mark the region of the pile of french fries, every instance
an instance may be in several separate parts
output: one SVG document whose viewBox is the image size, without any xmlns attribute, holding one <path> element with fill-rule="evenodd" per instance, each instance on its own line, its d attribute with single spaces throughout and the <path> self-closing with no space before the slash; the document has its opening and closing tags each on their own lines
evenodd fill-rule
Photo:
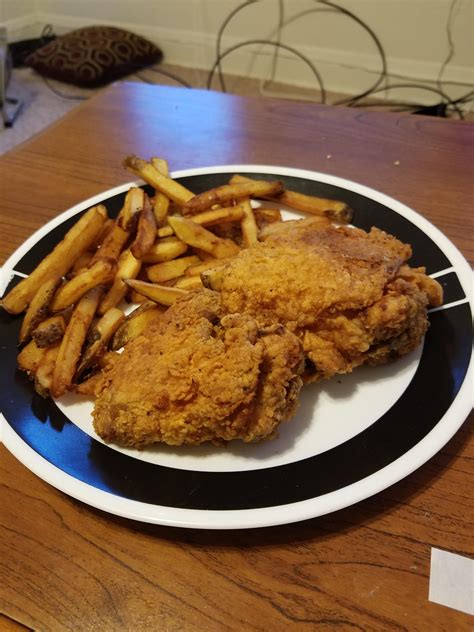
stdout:
<svg viewBox="0 0 474 632">
<path fill-rule="evenodd" d="M 154 157 L 148 162 L 133 155 L 124 160 L 124 166 L 152 187 L 155 194 L 149 197 L 141 187 L 130 187 L 116 220 L 110 218 L 105 206 L 100 204 L 89 209 L 29 276 L 16 285 L 1 301 L 2 307 L 11 314 L 24 314 L 19 336 L 18 367 L 27 373 L 34 382 L 36 392 L 42 396 L 58 398 L 71 389 L 92 396 L 103 368 L 114 361 L 121 349 L 138 336 L 178 298 L 202 285 L 201 274 L 221 265 L 258 241 L 260 230 L 270 223 L 282 221 L 279 208 L 252 205 L 251 199 L 268 200 L 305 213 L 316 214 L 330 222 L 348 223 L 353 214 L 345 203 L 288 191 L 280 181 L 256 180 L 235 174 L 228 183 L 196 195 L 170 177 L 166 160 Z M 130 313 L 127 308 L 131 304 L 139 304 Z"/>
</svg>

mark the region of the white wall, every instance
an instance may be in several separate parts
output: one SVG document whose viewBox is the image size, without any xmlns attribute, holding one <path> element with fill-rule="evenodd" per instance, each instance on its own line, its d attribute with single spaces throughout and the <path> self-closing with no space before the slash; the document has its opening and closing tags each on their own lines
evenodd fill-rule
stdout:
<svg viewBox="0 0 474 632">
<path fill-rule="evenodd" d="M 29 16 L 32 25 L 52 24 L 57 34 L 90 24 L 112 24 L 135 31 L 157 42 L 163 48 L 167 63 L 210 69 L 215 59 L 216 34 L 228 15 L 241 4 L 240 0 L 0 0 L 0 20 L 10 27 L 24 25 Z M 389 72 L 417 81 L 430 81 L 434 86 L 443 61 L 449 51 L 446 29 L 450 8 L 454 7 L 451 32 L 455 47 L 454 54 L 443 75 L 443 81 L 474 83 L 473 48 L 474 0 L 434 0 L 339 0 L 339 4 L 354 13 L 373 29 L 381 41 L 386 52 Z M 284 0 L 284 7 L 287 24 L 282 31 L 281 41 L 299 51 L 316 65 L 328 89 L 335 92 L 352 93 L 365 89 L 372 84 L 381 66 L 380 57 L 372 40 L 360 26 L 346 16 L 330 11 L 312 0 Z M 260 0 L 240 11 L 227 26 L 222 43 L 223 51 L 246 40 L 272 38 L 278 23 L 278 0 Z M 260 45 L 240 49 L 225 58 L 222 63 L 225 72 L 266 78 L 271 74 L 274 47 Z M 316 86 L 315 77 L 306 64 L 286 50 L 279 50 L 276 79 L 297 85 Z M 468 91 L 469 87 L 445 83 L 445 88 L 453 98 Z M 416 92 L 416 99 L 433 100 L 429 93 Z M 409 99 L 411 94 L 403 90 L 395 95 Z M 15 28 L 10 28 L 12 38 L 19 39 Z M 291 19 L 302 13 L 301 18 Z"/>
<path fill-rule="evenodd" d="M 6 20 L 15 21 L 24 17 L 29 16 L 36 11 L 35 0 L 0 0 L 0 21 L 5 22 Z"/>
<path fill-rule="evenodd" d="M 7 26 L 9 40 L 14 41 L 35 36 L 39 26 L 36 22 L 36 0 L 0 0 L 0 25 Z"/>
</svg>

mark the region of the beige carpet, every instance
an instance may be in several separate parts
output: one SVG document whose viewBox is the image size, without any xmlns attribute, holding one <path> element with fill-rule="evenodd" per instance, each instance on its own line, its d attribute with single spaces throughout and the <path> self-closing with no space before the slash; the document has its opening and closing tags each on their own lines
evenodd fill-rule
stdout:
<svg viewBox="0 0 474 632">
<path fill-rule="evenodd" d="M 57 82 L 50 82 L 51 86 L 63 93 L 72 97 L 80 97 L 81 99 L 73 98 L 63 98 L 54 93 L 43 80 L 43 79 L 32 70 L 27 68 L 20 68 L 13 71 L 7 93 L 10 98 L 20 99 L 23 103 L 12 126 L 0 129 L 0 155 L 31 137 L 61 117 L 77 105 L 83 97 L 89 97 L 93 92 L 76 88 Z"/>
</svg>

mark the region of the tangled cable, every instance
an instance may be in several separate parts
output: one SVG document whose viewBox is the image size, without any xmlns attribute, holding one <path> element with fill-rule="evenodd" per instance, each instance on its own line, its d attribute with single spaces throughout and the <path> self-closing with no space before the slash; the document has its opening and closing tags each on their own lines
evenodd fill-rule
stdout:
<svg viewBox="0 0 474 632">
<path fill-rule="evenodd" d="M 332 105 L 346 105 L 350 107 L 365 107 L 369 105 L 361 100 L 379 93 L 394 89 L 417 89 L 431 92 L 439 96 L 446 111 L 452 107 L 460 119 L 464 118 L 461 106 L 471 101 L 472 91 L 457 99 L 453 99 L 444 91 L 441 79 L 446 67 L 454 55 L 454 46 L 451 30 L 457 6 L 458 0 L 452 0 L 446 26 L 446 30 L 449 47 L 449 51 L 440 69 L 437 81 L 437 88 L 410 81 L 390 84 L 386 53 L 380 40 L 372 28 L 354 13 L 331 0 L 314 0 L 318 6 L 301 12 L 284 20 L 284 0 L 278 0 L 278 25 L 271 35 L 269 39 L 254 39 L 245 41 L 222 50 L 222 41 L 224 33 L 232 19 L 243 10 L 262 0 L 247 0 L 233 9 L 225 19 L 218 31 L 216 39 L 216 54 L 214 63 L 208 75 L 207 88 L 211 89 L 216 71 L 222 92 L 227 91 L 221 62 L 229 55 L 239 49 L 250 45 L 270 46 L 274 48 L 272 75 L 274 77 L 276 65 L 277 53 L 280 49 L 287 50 L 300 59 L 308 66 L 316 80 L 319 90 L 321 103 L 327 103 L 327 93 L 322 76 L 311 60 L 294 48 L 281 42 L 281 33 L 284 27 L 305 15 L 318 12 L 327 12 L 338 13 L 351 19 L 367 33 L 375 46 L 380 58 L 381 67 L 375 80 L 370 87 L 358 94 L 335 101 Z M 392 106 L 415 111 L 420 108 L 420 104 L 395 102 Z M 465 85 L 461 82 L 446 82 L 461 85 Z M 380 86 L 385 80 L 387 85 Z"/>
<path fill-rule="evenodd" d="M 406 78 L 389 72 L 387 57 L 382 43 L 372 28 L 354 13 L 332 0 L 314 0 L 317 6 L 302 11 L 285 18 L 285 9 L 284 0 L 276 0 L 278 5 L 277 26 L 268 38 L 249 39 L 222 50 L 222 39 L 229 24 L 241 11 L 262 0 L 246 0 L 232 10 L 224 20 L 217 33 L 215 59 L 207 78 L 206 86 L 210 91 L 216 72 L 221 91 L 228 92 L 222 67 L 222 61 L 237 50 L 250 46 L 269 46 L 273 48 L 272 70 L 272 80 L 275 76 L 279 50 L 287 51 L 304 63 L 309 69 L 317 84 L 321 103 L 327 103 L 327 90 L 322 76 L 315 64 L 305 55 L 292 46 L 285 44 L 281 41 L 282 32 L 285 27 L 307 15 L 317 13 L 330 13 L 342 15 L 352 20 L 368 35 L 376 49 L 380 60 L 380 69 L 376 71 L 365 69 L 367 73 L 376 73 L 376 78 L 370 86 L 358 94 L 337 100 L 331 105 L 345 105 L 351 107 L 391 107 L 398 110 L 418 111 L 422 107 L 419 103 L 394 101 L 390 103 L 367 103 L 364 99 L 390 90 L 409 89 L 423 90 L 439 96 L 441 100 L 441 111 L 446 112 L 451 108 L 460 119 L 464 118 L 462 107 L 473 100 L 473 89 L 456 99 L 451 98 L 444 89 L 445 84 L 468 85 L 462 82 L 444 81 L 442 77 L 455 52 L 452 28 L 460 0 L 451 0 L 446 25 L 446 35 L 448 43 L 448 52 L 440 68 L 436 82 L 437 87 L 411 81 L 392 83 L 388 82 L 390 77 Z M 142 74 L 145 70 L 168 77 L 184 87 L 191 88 L 190 84 L 180 77 L 155 65 L 134 73 L 137 78 L 147 83 L 155 83 Z M 59 91 L 44 78 L 45 83 L 52 92 L 64 99 L 84 99 L 89 97 L 80 95 L 69 95 Z M 346 64 L 339 65 L 350 67 Z M 265 86 L 265 80 L 261 86 Z"/>
</svg>

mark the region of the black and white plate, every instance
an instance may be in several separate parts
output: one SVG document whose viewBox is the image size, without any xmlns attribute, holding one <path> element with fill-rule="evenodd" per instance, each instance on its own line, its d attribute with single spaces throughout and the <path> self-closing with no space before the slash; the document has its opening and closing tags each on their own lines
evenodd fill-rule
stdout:
<svg viewBox="0 0 474 632">
<path fill-rule="evenodd" d="M 412 266 L 426 265 L 427 273 L 439 280 L 445 291 L 445 304 L 430 313 L 431 325 L 421 349 L 391 365 L 374 368 L 365 367 L 325 383 L 304 387 L 299 411 L 292 421 L 283 425 L 276 440 L 250 445 L 237 442 L 222 448 L 211 446 L 176 448 L 161 446 L 138 451 L 105 444 L 95 435 L 91 421 L 91 402 L 69 394 L 58 402 L 40 399 L 25 375 L 16 370 L 17 341 L 21 318 L 1 313 L 2 369 L 1 373 L 2 439 L 6 447 L 29 469 L 50 484 L 77 499 L 111 513 L 146 522 L 194 528 L 226 529 L 259 527 L 294 522 L 329 513 L 365 499 L 407 476 L 430 458 L 457 432 L 472 408 L 472 384 L 470 372 L 472 319 L 469 295 L 472 279 L 471 269 L 454 245 L 433 225 L 405 205 L 373 189 L 326 174 L 272 166 L 234 165 L 176 172 L 174 176 L 195 193 L 223 183 L 234 173 L 248 173 L 264 178 L 281 178 L 289 189 L 346 201 L 355 211 L 354 225 L 368 230 L 374 224 L 413 246 Z M 54 219 L 37 232 L 11 256 L 2 270 L 2 290 L 6 291 L 31 271 L 86 209 L 102 201 L 113 217 L 119 210 L 129 183 L 87 200 Z"/>
</svg>

